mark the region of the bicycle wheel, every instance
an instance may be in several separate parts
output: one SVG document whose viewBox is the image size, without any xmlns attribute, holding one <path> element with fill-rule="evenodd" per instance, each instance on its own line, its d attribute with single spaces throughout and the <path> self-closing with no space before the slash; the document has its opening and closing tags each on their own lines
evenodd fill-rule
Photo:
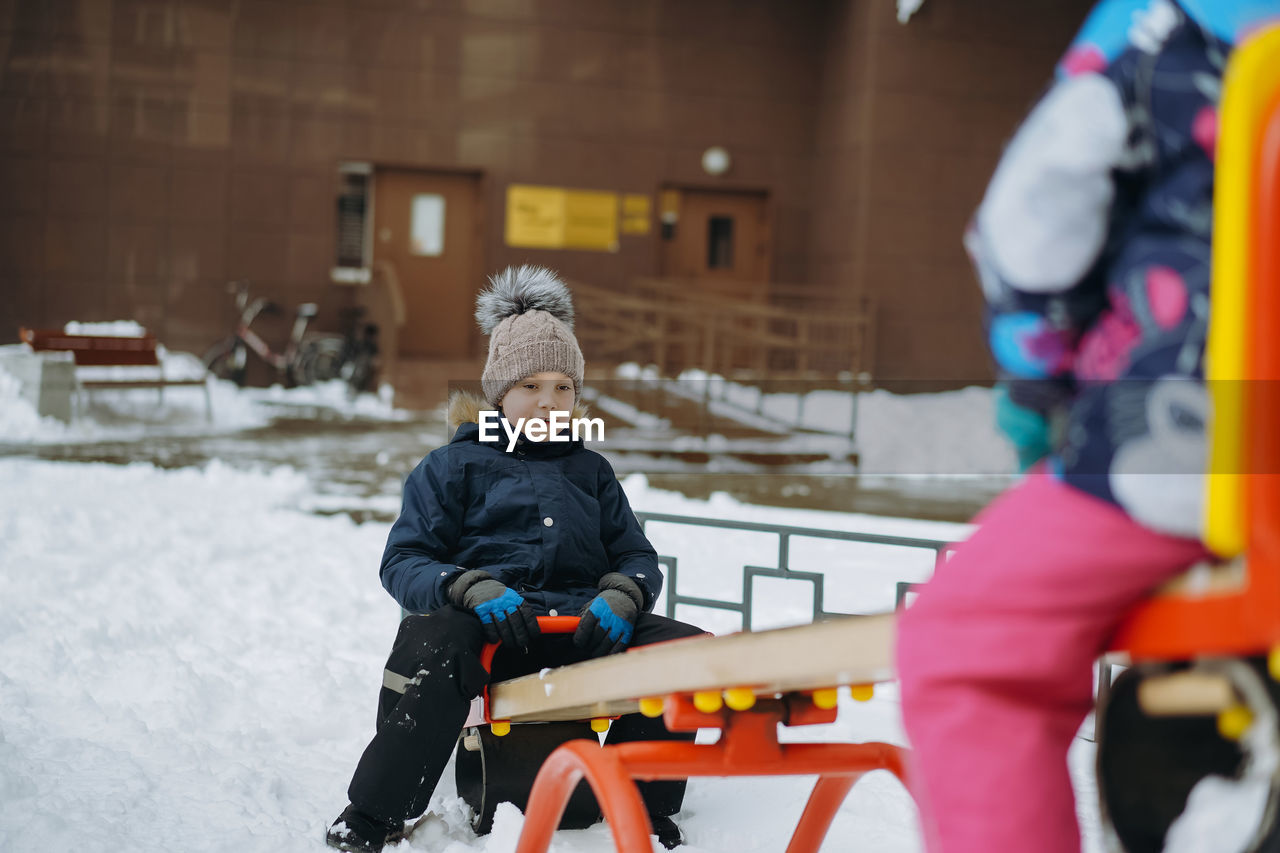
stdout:
<svg viewBox="0 0 1280 853">
<path fill-rule="evenodd" d="M 304 338 L 290 367 L 291 376 L 295 384 L 304 385 L 327 381 L 339 377 L 345 355 L 345 342 L 343 338 L 335 336 L 313 336 Z"/>
<path fill-rule="evenodd" d="M 247 348 L 236 338 L 229 338 L 214 345 L 206 354 L 203 361 L 208 371 L 218 379 L 231 381 L 242 387 L 246 384 L 247 362 Z"/>
<path fill-rule="evenodd" d="M 366 351 L 361 351 L 341 365 L 340 376 L 347 383 L 349 396 L 354 397 L 360 393 L 374 390 L 374 383 L 377 365 L 376 354 Z"/>
</svg>

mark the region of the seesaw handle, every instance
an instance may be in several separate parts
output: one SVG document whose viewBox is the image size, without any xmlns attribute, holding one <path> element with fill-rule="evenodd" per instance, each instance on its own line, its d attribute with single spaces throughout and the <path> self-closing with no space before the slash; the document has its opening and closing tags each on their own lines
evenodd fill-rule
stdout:
<svg viewBox="0 0 1280 853">
<path fill-rule="evenodd" d="M 577 616 L 540 616 L 536 619 L 543 634 L 557 634 L 570 633 L 575 632 L 581 619 Z"/>
<path fill-rule="evenodd" d="M 580 619 L 576 616 L 538 616 L 537 621 L 542 634 L 561 634 L 572 633 L 577 629 Z M 501 644 L 488 643 L 483 646 L 481 654 L 481 663 L 486 671 L 491 671 L 493 658 Z"/>
</svg>

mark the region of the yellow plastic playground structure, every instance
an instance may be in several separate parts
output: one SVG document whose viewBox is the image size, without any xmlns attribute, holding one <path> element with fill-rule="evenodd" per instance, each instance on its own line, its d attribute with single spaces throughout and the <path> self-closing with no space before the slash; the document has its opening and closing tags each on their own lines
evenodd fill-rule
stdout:
<svg viewBox="0 0 1280 853">
<path fill-rule="evenodd" d="M 1111 650 L 1132 665 L 1115 683 L 1099 714 L 1098 747 L 1099 790 L 1105 824 L 1113 842 L 1130 853 L 1164 850 L 1168 829 L 1185 810 L 1191 789 L 1209 774 L 1237 780 L 1260 773 L 1270 792 L 1257 816 L 1247 851 L 1280 850 L 1279 781 L 1266 756 L 1280 755 L 1280 449 L 1280 29 L 1262 30 L 1234 52 L 1224 80 L 1216 161 L 1210 331 L 1205 374 L 1211 403 L 1205 511 L 1205 541 L 1223 563 L 1194 569 L 1131 613 L 1112 641 Z"/>
</svg>

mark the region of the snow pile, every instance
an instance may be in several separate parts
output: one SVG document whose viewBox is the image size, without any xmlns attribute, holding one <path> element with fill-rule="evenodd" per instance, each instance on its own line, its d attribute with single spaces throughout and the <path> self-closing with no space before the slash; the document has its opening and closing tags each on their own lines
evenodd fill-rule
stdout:
<svg viewBox="0 0 1280 853">
<path fill-rule="evenodd" d="M 1237 780 L 1211 775 L 1200 780 L 1191 791 L 1184 812 L 1169 828 L 1164 853 L 1200 853 L 1211 850 L 1215 853 L 1246 853 L 1258 830 L 1259 816 L 1265 814 L 1273 781 L 1268 775 L 1253 775 Z"/>
<path fill-rule="evenodd" d="M 28 442 L 42 439 L 54 441 L 64 439 L 68 427 L 56 418 L 39 416 L 35 407 L 22 396 L 21 381 L 0 369 L 0 441 Z"/>
<path fill-rule="evenodd" d="M 1017 471 L 1016 456 L 1012 447 L 995 428 L 993 391 L 989 388 L 970 387 L 955 391 L 927 394 L 897 395 L 880 389 L 859 395 L 857 440 L 862 462 L 861 471 L 868 475 L 907 474 L 921 476 L 951 475 L 1006 476 Z"/>
<path fill-rule="evenodd" d="M 1016 452 L 995 427 L 993 389 L 975 386 L 942 393 L 897 394 L 884 390 L 861 392 L 824 390 L 801 393 L 763 393 L 756 387 L 727 381 L 721 377 L 696 370 L 684 371 L 678 380 L 663 380 L 654 368 L 628 364 L 617 369 L 618 378 L 650 380 L 671 392 L 695 400 L 709 398 L 712 413 L 757 429 L 778 432 L 797 427 L 838 436 L 853 435 L 860 457 L 860 472 L 867 477 L 887 476 L 928 478 L 960 475 L 1005 478 L 1017 472 Z"/>
<path fill-rule="evenodd" d="M 115 440 L 138 440 L 159 434 L 200 434 L 243 430 L 264 426 L 284 409 L 305 415 L 372 420 L 408 421 L 412 414 L 392 406 L 393 388 L 384 385 L 376 394 L 364 393 L 352 397 L 341 379 L 300 388 L 239 388 L 234 383 L 208 378 L 205 386 L 175 386 L 164 389 L 162 398 L 155 389 L 108 388 L 76 395 L 74 421 L 68 425 L 52 418 L 40 418 L 31 402 L 22 398 L 20 380 L 0 369 L 0 443 L 52 443 Z M 75 368 L 78 381 L 176 380 L 207 379 L 207 372 L 201 359 L 191 353 L 172 351 L 157 343 L 157 365 L 84 366 Z M 67 322 L 64 333 L 110 337 L 140 337 L 148 334 L 145 327 L 131 319 L 106 322 Z M 0 347 L 0 351 L 32 352 L 25 343 Z"/>
<path fill-rule="evenodd" d="M 134 441 L 157 435 L 225 433 L 266 426 L 275 417 L 287 412 L 302 417 L 322 417 L 384 421 L 408 421 L 413 413 L 393 407 L 391 386 L 383 386 L 377 394 L 363 393 L 351 398 L 341 379 L 298 388 L 241 388 L 228 381 L 208 379 L 205 386 L 177 386 L 164 389 L 162 398 L 155 389 L 102 389 L 78 397 L 84 407 L 69 424 L 50 417 L 39 418 L 33 405 L 21 396 L 20 381 L 0 369 L 0 442 L 42 444 L 111 440 Z M 201 378 L 205 373 L 202 362 L 190 353 L 168 352 L 160 347 L 161 367 L 165 378 Z M 157 379 L 156 368 L 143 366 L 77 367 L 80 379 Z"/>
<path fill-rule="evenodd" d="M 1209 775 L 1199 780 L 1190 793 L 1184 811 L 1168 829 L 1165 847 L 1166 853 L 1198 853 L 1209 849 L 1219 853 L 1244 853 L 1252 848 L 1264 820 L 1272 827 L 1275 822 L 1274 808 L 1270 801 L 1280 767 L 1280 736 L 1277 732 L 1277 713 L 1266 686 L 1241 663 L 1232 667 L 1253 677 L 1239 678 L 1234 682 L 1245 696 L 1251 710 L 1257 715 L 1242 738 L 1244 761 L 1239 777 L 1231 779 L 1216 775 Z"/>
<path fill-rule="evenodd" d="M 118 320 L 116 321 L 94 322 L 71 321 L 65 324 L 63 330 L 66 334 L 99 336 L 108 337 L 141 337 L 147 334 L 146 328 L 135 321 L 129 320 Z"/>
<path fill-rule="evenodd" d="M 897 0 L 897 15 L 900 23 L 906 24 L 914 13 L 923 5 L 924 0 Z"/>
<path fill-rule="evenodd" d="M 371 721 L 377 676 L 399 612 L 378 585 L 375 572 L 386 530 L 304 515 L 287 508 L 309 489 L 304 479 L 287 469 L 249 475 L 218 465 L 163 473 L 148 466 L 64 465 L 0 460 L 0 661 L 0 850 L 126 849 L 131 850 L 306 849 L 318 834 L 323 812 L 341 805 L 343 783 Z"/>
<path fill-rule="evenodd" d="M 831 530 L 853 531 L 951 542 L 963 540 L 972 530 L 971 524 L 888 517 L 878 515 L 746 504 L 723 492 L 715 492 L 706 500 L 686 497 L 680 494 L 651 487 L 645 474 L 637 473 L 624 477 L 622 483 L 633 509 L 642 512 L 675 514 L 695 517 L 754 522 Z M 765 559 L 757 554 L 755 560 Z"/>
<path fill-rule="evenodd" d="M 353 399 L 345 382 L 335 379 L 311 385 L 292 388 L 275 385 L 265 389 L 243 389 L 242 396 L 259 406 L 289 407 L 297 409 L 317 409 L 350 417 L 358 417 L 366 419 L 403 421 L 412 418 L 411 412 L 394 408 L 392 404 L 394 392 L 390 385 L 383 384 L 376 393 L 361 393 Z"/>
<path fill-rule="evenodd" d="M 632 405 L 607 396 L 600 395 L 597 390 L 588 386 L 583 389 L 583 401 L 589 403 L 591 407 L 645 430 L 662 431 L 670 428 L 670 421 L 643 411 Z"/>
</svg>

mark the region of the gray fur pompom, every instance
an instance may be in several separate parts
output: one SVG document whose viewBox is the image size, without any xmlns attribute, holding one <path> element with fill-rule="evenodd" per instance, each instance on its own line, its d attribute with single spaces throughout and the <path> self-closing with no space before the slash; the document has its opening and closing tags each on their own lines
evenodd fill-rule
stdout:
<svg viewBox="0 0 1280 853">
<path fill-rule="evenodd" d="M 490 288 L 477 295 L 475 317 L 485 335 L 491 334 L 501 321 L 508 317 L 534 310 L 547 311 L 572 329 L 574 325 L 574 308 L 570 291 L 562 280 L 551 270 L 532 264 L 509 268 L 489 278 Z"/>
</svg>

